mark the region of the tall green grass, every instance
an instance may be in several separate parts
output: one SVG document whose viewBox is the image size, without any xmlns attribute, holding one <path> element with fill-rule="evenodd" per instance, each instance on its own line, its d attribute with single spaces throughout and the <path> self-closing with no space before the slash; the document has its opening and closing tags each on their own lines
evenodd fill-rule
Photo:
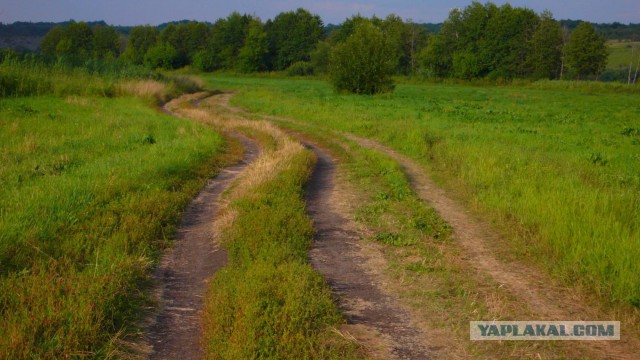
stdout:
<svg viewBox="0 0 640 360">
<path fill-rule="evenodd" d="M 10 58 L 0 63 L 0 97 L 35 96 L 50 94 L 61 96 L 73 94 L 79 95 L 110 96 L 115 96 L 115 79 L 103 76 L 95 76 L 79 68 L 71 70 L 58 66 L 51 66 L 35 61 L 26 61 L 15 58 Z"/>
<path fill-rule="evenodd" d="M 315 81 L 210 77 L 212 87 L 231 88 L 241 91 L 233 102 L 252 111 L 294 118 L 319 127 L 328 127 L 377 139 L 433 169 L 448 185 L 462 190 L 471 206 L 497 221 L 510 235 L 515 248 L 521 253 L 545 265 L 547 269 L 568 284 L 583 286 L 598 294 L 601 300 L 640 305 L 640 231 L 640 116 L 637 94 L 622 94 L 519 87 L 479 87 L 440 84 L 400 85 L 393 95 L 366 97 L 335 94 L 328 84 Z"/>
<path fill-rule="evenodd" d="M 184 93 L 191 93 L 201 89 L 201 84 L 194 78 L 178 74 L 154 72 L 146 68 L 118 61 L 90 60 L 83 60 L 59 58 L 55 61 L 34 55 L 19 56 L 11 53 L 0 57 L 0 98 L 38 96 L 48 95 L 65 96 L 73 95 L 109 97 L 131 95 L 122 84 L 134 81 L 153 81 L 162 85 L 161 91 L 154 95 L 154 101 L 162 102 Z"/>
<path fill-rule="evenodd" d="M 0 358 L 14 359 L 27 358 L 112 357 L 122 350 L 121 337 L 133 329 L 142 307 L 149 304 L 144 289 L 157 254 L 167 246 L 182 210 L 211 174 L 213 160 L 222 149 L 222 138 L 206 127 L 164 115 L 149 107 L 147 102 L 128 97 L 110 99 L 76 94 L 103 94 L 73 90 L 74 95 L 63 97 L 49 96 L 0 99 L 0 254 Z M 71 76 L 69 82 L 96 81 L 95 89 L 102 89 L 102 80 Z M 46 74 L 35 73 L 51 81 L 58 81 Z"/>
</svg>

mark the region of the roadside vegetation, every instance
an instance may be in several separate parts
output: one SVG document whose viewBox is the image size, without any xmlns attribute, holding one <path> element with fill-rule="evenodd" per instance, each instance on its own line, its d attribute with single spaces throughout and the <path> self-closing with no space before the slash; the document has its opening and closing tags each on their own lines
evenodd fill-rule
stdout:
<svg viewBox="0 0 640 360">
<path fill-rule="evenodd" d="M 525 87 L 480 87 L 453 85 L 400 85 L 393 96 L 361 97 L 335 94 L 328 85 L 315 81 L 298 81 L 225 78 L 209 78 L 214 86 L 242 90 L 234 103 L 256 112 L 299 119 L 321 127 L 327 127 L 377 139 L 420 162 L 440 177 L 442 183 L 457 190 L 472 208 L 490 218 L 509 233 L 514 251 L 536 263 L 567 284 L 583 288 L 605 303 L 638 306 L 640 280 L 636 262 L 638 231 L 638 190 L 640 183 L 637 154 L 639 119 L 638 109 L 629 106 L 638 95 L 529 89 Z"/>
<path fill-rule="evenodd" d="M 207 127 L 164 115 L 149 105 L 157 102 L 156 94 L 166 95 L 171 84 L 155 82 L 153 88 L 130 77 L 125 83 L 109 77 L 53 68 L 42 65 L 35 66 L 10 59 L 0 63 L 3 95 L 0 99 L 0 183 L 0 319 L 0 358 L 13 359 L 30 358 L 113 357 L 126 348 L 124 340 L 135 328 L 141 309 L 151 305 L 146 294 L 149 272 L 159 252 L 170 245 L 171 236 L 183 209 L 217 167 L 221 159 L 219 155 L 224 149 L 222 137 Z M 128 93 L 144 94 L 145 98 L 132 97 Z M 17 79 L 17 85 L 6 84 L 7 80 Z"/>
</svg>

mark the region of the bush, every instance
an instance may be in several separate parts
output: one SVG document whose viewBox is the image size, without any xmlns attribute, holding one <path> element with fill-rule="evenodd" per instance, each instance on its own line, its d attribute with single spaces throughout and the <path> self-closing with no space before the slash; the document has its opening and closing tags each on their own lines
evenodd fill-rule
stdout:
<svg viewBox="0 0 640 360">
<path fill-rule="evenodd" d="M 300 61 L 292 64 L 286 71 L 287 75 L 292 76 L 307 76 L 312 75 L 314 74 L 314 70 L 313 65 L 309 62 Z"/>
<path fill-rule="evenodd" d="M 174 69 L 179 59 L 179 55 L 177 51 L 174 47 L 169 44 L 163 43 L 165 44 L 158 44 L 150 48 L 147 52 L 144 57 L 144 64 L 154 69 L 160 68 L 165 69 Z"/>
<path fill-rule="evenodd" d="M 344 42 L 336 46 L 331 54 L 330 71 L 333 83 L 337 90 L 360 94 L 373 94 L 393 91 L 394 85 L 391 77 L 397 65 L 397 61 L 392 44 L 382 31 L 370 23 L 364 22 L 358 26 L 355 32 Z"/>
<path fill-rule="evenodd" d="M 216 63 L 215 54 L 211 51 L 204 50 L 200 50 L 194 54 L 192 64 L 193 68 L 199 71 L 208 72 L 212 71 L 216 69 Z"/>
</svg>

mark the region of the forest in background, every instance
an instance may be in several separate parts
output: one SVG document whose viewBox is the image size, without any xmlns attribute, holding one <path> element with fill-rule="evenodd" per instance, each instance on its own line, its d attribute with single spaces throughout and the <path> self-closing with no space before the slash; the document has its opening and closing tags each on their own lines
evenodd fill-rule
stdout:
<svg viewBox="0 0 640 360">
<path fill-rule="evenodd" d="M 365 23 L 371 24 L 382 32 L 385 50 L 395 74 L 423 78 L 441 78 L 506 80 L 517 79 L 565 79 L 617 81 L 628 82 L 632 71 L 637 66 L 633 57 L 635 42 L 628 45 L 632 64 L 624 68 L 607 68 L 608 50 L 604 40 L 611 39 L 632 41 L 640 37 L 640 24 L 594 24 L 571 20 L 556 21 L 550 12 L 537 13 L 530 9 L 487 3 L 474 2 L 463 9 L 453 9 L 443 24 L 415 24 L 394 15 L 385 18 L 354 16 L 337 25 L 325 25 L 320 17 L 303 9 L 282 13 L 264 22 L 255 16 L 235 13 L 214 22 L 181 21 L 152 26 L 114 27 L 102 22 L 28 23 L 0 24 L 0 38 L 13 34 L 43 36 L 36 53 L 50 61 L 81 63 L 85 59 L 126 62 L 156 69 L 175 69 L 188 66 L 200 71 L 228 70 L 244 73 L 271 71 L 285 71 L 290 75 L 321 75 L 329 73 L 332 53 Z"/>
</svg>

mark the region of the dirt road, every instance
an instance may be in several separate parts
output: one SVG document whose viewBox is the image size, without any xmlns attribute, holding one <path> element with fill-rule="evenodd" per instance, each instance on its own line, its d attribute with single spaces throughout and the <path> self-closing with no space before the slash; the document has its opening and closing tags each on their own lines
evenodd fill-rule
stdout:
<svg viewBox="0 0 640 360">
<path fill-rule="evenodd" d="M 324 275 L 337 298 L 339 308 L 346 318 L 349 325 L 345 329 L 367 348 L 369 355 L 382 359 L 427 359 L 431 357 L 427 341 L 427 336 L 412 324 L 411 315 L 399 305 L 397 299 L 381 290 L 380 281 L 365 265 L 368 260 L 358 243 L 359 235 L 354 225 L 341 210 L 339 205 L 340 197 L 345 195 L 336 185 L 336 163 L 327 152 L 309 143 L 303 143 L 316 154 L 318 160 L 311 179 L 307 186 L 307 209 L 314 222 L 315 233 L 313 246 L 310 252 L 312 265 Z"/>
<path fill-rule="evenodd" d="M 226 264 L 226 252 L 214 242 L 215 235 L 213 225 L 214 218 L 219 207 L 220 196 L 250 163 L 255 160 L 259 152 L 257 144 L 252 140 L 240 134 L 228 134 L 240 141 L 246 150 L 242 162 L 224 169 L 216 178 L 210 180 L 206 186 L 186 209 L 180 226 L 176 234 L 175 245 L 162 259 L 159 266 L 154 272 L 154 278 L 158 286 L 159 309 L 148 335 L 153 350 L 150 359 L 202 359 L 204 354 L 200 346 L 201 330 L 200 315 L 207 286 L 206 282 L 216 271 Z"/>
</svg>

